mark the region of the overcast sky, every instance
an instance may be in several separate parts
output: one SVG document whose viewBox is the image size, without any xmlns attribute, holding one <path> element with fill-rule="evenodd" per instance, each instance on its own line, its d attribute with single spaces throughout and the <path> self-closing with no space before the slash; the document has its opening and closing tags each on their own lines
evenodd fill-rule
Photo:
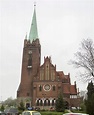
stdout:
<svg viewBox="0 0 94 115">
<path fill-rule="evenodd" d="M 72 85 L 76 79 L 77 84 L 77 88 L 78 86 L 80 90 L 86 90 L 86 84 L 85 84 L 77 79 L 78 75 L 78 70 L 74 68 L 74 67 L 68 64 L 69 60 L 74 58 L 74 53 L 77 51 L 82 40 L 83 39 L 91 38 L 94 42 L 94 0 L 36 0 L 36 5 L 37 3 L 36 10 L 37 17 L 38 33 L 41 45 L 41 54 L 42 52 L 41 60 L 41 64 L 42 64 L 44 60 L 44 56 L 51 56 L 52 62 L 55 66 L 56 63 L 57 70 L 61 70 L 66 74 L 70 73 L 71 81 Z M 23 43 L 25 38 L 26 32 L 28 36 L 28 34 L 30 29 L 32 18 L 34 7 L 34 0 L 0 0 L 0 101 L 4 100 L 10 97 L 15 98 L 16 98 L 16 92 L 20 82 L 21 76 L 22 52 L 23 50 Z"/>
</svg>

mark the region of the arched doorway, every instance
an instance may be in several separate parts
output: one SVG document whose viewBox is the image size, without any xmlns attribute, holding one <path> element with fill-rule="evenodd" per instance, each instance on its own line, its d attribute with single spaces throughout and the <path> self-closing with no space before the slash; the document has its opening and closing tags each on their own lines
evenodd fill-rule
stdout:
<svg viewBox="0 0 94 115">
<path fill-rule="evenodd" d="M 47 106 L 47 100 L 44 100 L 44 106 Z"/>
<path fill-rule="evenodd" d="M 50 106 L 50 100 L 48 100 L 48 106 Z"/>
<path fill-rule="evenodd" d="M 40 106 L 43 106 L 43 103 L 41 99 L 40 102 Z"/>
</svg>

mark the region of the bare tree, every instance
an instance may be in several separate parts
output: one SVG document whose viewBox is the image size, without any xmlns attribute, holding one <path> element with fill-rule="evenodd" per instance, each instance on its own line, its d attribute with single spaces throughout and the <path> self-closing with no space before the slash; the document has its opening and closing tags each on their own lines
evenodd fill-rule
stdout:
<svg viewBox="0 0 94 115">
<path fill-rule="evenodd" d="M 84 78 L 81 80 L 87 81 L 94 80 L 94 47 L 93 40 L 89 39 L 85 39 L 87 40 L 83 39 L 82 43 L 81 41 L 81 47 L 80 45 L 79 51 L 78 51 L 73 55 L 75 55 L 75 59 L 70 61 L 72 62 L 71 63 L 77 68 L 83 68 L 83 71 L 80 75 L 81 78 Z"/>
</svg>

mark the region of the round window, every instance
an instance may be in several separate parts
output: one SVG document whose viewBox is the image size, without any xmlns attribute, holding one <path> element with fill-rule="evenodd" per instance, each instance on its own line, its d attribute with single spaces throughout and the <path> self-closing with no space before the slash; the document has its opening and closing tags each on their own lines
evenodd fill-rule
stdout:
<svg viewBox="0 0 94 115">
<path fill-rule="evenodd" d="M 49 91 L 51 87 L 49 86 L 51 85 L 47 84 L 45 85 L 44 86 L 44 90 Z"/>
</svg>

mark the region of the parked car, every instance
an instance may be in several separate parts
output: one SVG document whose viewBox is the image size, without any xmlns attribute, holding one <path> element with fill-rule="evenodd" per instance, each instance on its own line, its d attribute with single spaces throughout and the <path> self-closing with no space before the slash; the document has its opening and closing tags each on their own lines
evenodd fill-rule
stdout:
<svg viewBox="0 0 94 115">
<path fill-rule="evenodd" d="M 22 115 L 41 115 L 40 112 L 36 111 L 24 111 L 23 110 Z"/>
<path fill-rule="evenodd" d="M 88 115 L 90 114 L 78 113 L 66 113 L 64 114 L 62 115 Z"/>
<path fill-rule="evenodd" d="M 18 109 L 16 108 L 7 108 L 7 110 L 6 108 L 4 112 L 7 114 L 5 115 L 18 115 Z"/>
<path fill-rule="evenodd" d="M 6 115 L 6 113 L 1 111 L 0 110 L 0 115 Z"/>
</svg>

